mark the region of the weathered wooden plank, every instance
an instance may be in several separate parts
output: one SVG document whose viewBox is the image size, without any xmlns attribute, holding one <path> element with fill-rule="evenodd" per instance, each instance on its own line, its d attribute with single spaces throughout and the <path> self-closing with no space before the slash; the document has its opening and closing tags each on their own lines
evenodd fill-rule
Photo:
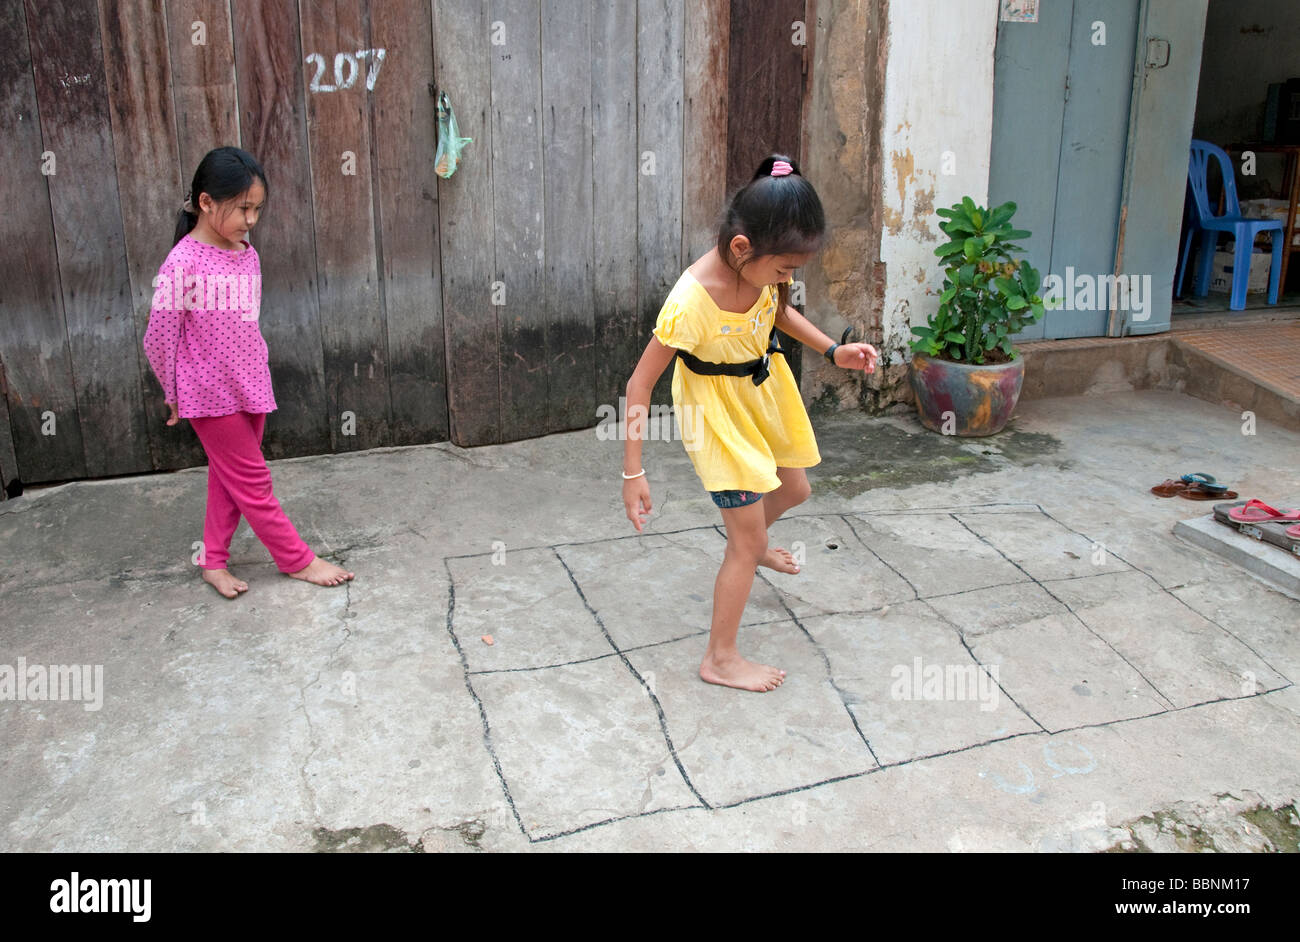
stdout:
<svg viewBox="0 0 1300 942">
<path fill-rule="evenodd" d="M 179 199 L 189 192 L 200 160 L 213 148 L 239 144 L 238 111 L 229 0 L 179 0 L 166 6 L 168 54 L 177 138 Z M 186 422 L 163 432 L 158 449 L 160 468 L 174 468 L 200 465 L 206 461 L 201 445 Z"/>
<path fill-rule="evenodd" d="M 304 63 L 295 0 L 236 0 L 232 9 L 242 146 L 260 161 L 268 177 L 268 199 L 262 218 L 250 238 L 259 251 L 263 283 L 260 322 L 269 347 L 271 370 L 279 412 L 267 424 L 264 449 L 272 458 L 329 451 L 331 439 L 326 402 L 313 235 L 311 189 L 307 145 Z"/>
<path fill-rule="evenodd" d="M 537 436 L 548 431 L 548 402 L 547 321 L 542 302 L 542 265 L 545 208 L 542 161 L 540 7 L 535 0 L 493 0 L 489 4 L 490 34 L 493 203 L 496 273 L 503 295 L 498 310 L 500 330 L 502 440 L 510 441 Z"/>
<path fill-rule="evenodd" d="M 462 447 L 501 441 L 500 343 L 499 308 L 491 303 L 495 276 L 492 191 L 491 64 L 488 58 L 497 47 L 490 46 L 487 4 L 452 0 L 433 0 L 436 85 L 448 94 L 456 114 L 462 136 L 472 138 L 453 177 L 438 180 L 439 235 L 441 244 L 443 313 L 446 342 L 448 402 L 451 440 Z"/>
<path fill-rule="evenodd" d="M 638 112 L 638 302 L 640 317 L 639 335 L 648 339 L 666 295 L 687 265 L 681 255 L 683 214 L 682 129 L 684 16 L 682 3 L 677 0 L 638 0 L 636 55 L 638 76 L 646 78 L 637 82 Z M 666 370 L 655 390 L 653 402 L 671 401 L 670 370 Z"/>
<path fill-rule="evenodd" d="M 28 0 L 26 10 L 41 128 L 46 149 L 54 153 L 58 172 L 48 177 L 58 259 L 58 282 L 61 287 L 87 476 L 99 476 L 143 471 L 151 469 L 140 368 L 143 356 L 134 327 L 107 93 L 97 0 L 65 0 L 38 3 Z"/>
<path fill-rule="evenodd" d="M 749 180 L 759 162 L 772 151 L 798 157 L 801 142 L 800 126 L 803 81 L 802 68 L 804 47 L 794 43 L 796 21 L 805 22 L 805 0 L 767 0 L 761 4 L 732 0 L 728 64 L 729 126 L 727 161 L 727 189 L 730 193 Z"/>
<path fill-rule="evenodd" d="M 596 351 L 596 394 L 598 403 L 616 406 L 644 346 L 650 341 L 649 332 L 641 330 L 637 285 L 638 266 L 637 239 L 637 140 L 629 131 L 636 123 L 636 4 L 592 0 L 591 29 L 591 53 L 594 238 L 593 279 Z"/>
<path fill-rule="evenodd" d="M 431 11 L 428 0 L 370 0 L 370 47 L 387 49 L 382 71 L 370 96 L 373 160 L 389 356 L 388 369 L 393 443 L 401 445 L 447 440 L 448 434 L 447 394 L 439 248 L 437 186 L 433 157 L 436 146 L 436 99 L 434 85 Z"/>
<path fill-rule="evenodd" d="M 686 7 L 684 62 L 683 214 L 682 259 L 686 267 L 716 245 L 719 216 L 727 198 L 725 162 L 718 158 L 727 151 L 728 56 L 731 0 L 698 0 Z"/>
<path fill-rule="evenodd" d="M 541 54 L 544 206 L 546 239 L 543 299 L 549 372 L 547 432 L 588 427 L 596 421 L 595 376 L 596 349 L 593 286 L 593 234 L 590 10 L 588 0 L 546 0 L 542 5 Z"/>
<path fill-rule="evenodd" d="M 352 0 L 300 4 L 304 59 L 307 64 L 307 110 L 321 334 L 323 342 L 326 392 L 333 452 L 390 445 L 386 338 L 378 270 L 372 182 L 369 85 L 392 79 L 382 71 L 386 59 L 370 48 L 360 5 Z"/>
<path fill-rule="evenodd" d="M 0 214 L 0 239 L 6 247 L 4 279 L 0 279 L 0 358 L 6 378 L 5 388 L 17 470 L 4 469 L 29 483 L 85 476 L 85 463 L 65 324 L 47 175 L 41 169 L 65 169 L 44 154 L 23 0 L 0 0 L 0 112 L 4 117 L 4 132 L 0 137 L 0 199 L 7 210 Z M 55 416 L 57 435 L 41 435 L 47 412 Z"/>
<path fill-rule="evenodd" d="M 178 148 L 165 17 L 161 8 L 147 0 L 100 1 L 109 105 L 118 178 L 136 344 L 141 343 L 147 326 L 157 271 L 173 244 L 174 223 L 187 187 L 177 161 Z M 169 429 L 161 387 L 153 376 L 146 359 L 140 357 L 140 380 L 152 465 L 155 469 L 185 467 L 203 463 L 203 451 L 187 422 Z"/>
<path fill-rule="evenodd" d="M 169 54 L 178 137 L 179 163 L 183 194 L 190 188 L 195 171 L 204 154 L 217 147 L 238 144 L 240 140 L 234 56 L 234 44 L 230 18 L 230 0 L 172 0 L 166 5 Z"/>
<path fill-rule="evenodd" d="M 728 112 L 727 189 L 729 194 L 748 182 L 758 164 L 773 151 L 799 159 L 802 142 L 802 114 L 804 45 L 794 43 L 796 37 L 808 38 L 805 0 L 771 0 L 760 5 L 732 0 L 728 65 Z M 802 376 L 802 346 L 782 333 L 781 343 L 789 352 L 788 361 L 797 382 Z"/>
</svg>

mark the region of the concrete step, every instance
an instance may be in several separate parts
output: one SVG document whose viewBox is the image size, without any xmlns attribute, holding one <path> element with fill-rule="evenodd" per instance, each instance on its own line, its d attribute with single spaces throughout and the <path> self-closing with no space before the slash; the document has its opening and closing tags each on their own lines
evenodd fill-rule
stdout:
<svg viewBox="0 0 1300 942">
<path fill-rule="evenodd" d="M 1215 520 L 1212 512 L 1201 517 L 1180 521 L 1175 524 L 1173 532 L 1177 536 L 1249 571 L 1274 587 L 1294 598 L 1300 599 L 1300 558 L 1278 546 L 1257 540 Z"/>
<path fill-rule="evenodd" d="M 1271 338 L 1293 344 L 1300 310 L 1270 311 L 1232 321 L 1198 322 L 1160 334 L 1117 338 L 1084 338 L 1026 342 L 1018 345 L 1027 362 L 1022 400 L 1109 393 L 1138 389 L 1168 389 L 1254 415 L 1295 431 L 1300 429 L 1300 356 L 1296 357 L 1295 379 L 1277 381 L 1277 366 L 1265 367 L 1262 360 L 1257 371 L 1250 357 L 1224 357 L 1192 337 L 1204 337 L 1207 329 L 1220 330 L 1228 336 L 1241 329 L 1241 349 L 1269 343 Z"/>
</svg>

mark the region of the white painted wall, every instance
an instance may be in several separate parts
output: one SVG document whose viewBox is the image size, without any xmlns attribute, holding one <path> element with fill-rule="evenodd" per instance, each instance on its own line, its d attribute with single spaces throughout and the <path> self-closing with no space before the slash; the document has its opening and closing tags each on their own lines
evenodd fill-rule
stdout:
<svg viewBox="0 0 1300 942">
<path fill-rule="evenodd" d="M 993 73 L 999 0 L 893 0 L 890 5 L 883 136 L 884 224 L 881 252 L 887 275 L 882 321 L 884 333 L 883 358 L 896 363 L 910 358 L 910 325 L 922 325 L 935 309 L 944 276 L 933 250 L 948 239 L 939 228 L 935 209 L 948 207 L 968 195 L 982 206 L 987 197 L 993 110 Z M 945 153 L 949 152 L 952 174 L 944 174 Z"/>
</svg>

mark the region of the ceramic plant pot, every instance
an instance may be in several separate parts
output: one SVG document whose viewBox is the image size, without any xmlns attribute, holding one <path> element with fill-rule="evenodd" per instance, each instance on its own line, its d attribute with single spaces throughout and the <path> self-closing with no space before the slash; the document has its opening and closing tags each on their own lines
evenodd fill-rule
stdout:
<svg viewBox="0 0 1300 942">
<path fill-rule="evenodd" d="M 976 437 L 992 435 L 1002 430 L 1012 414 L 1021 391 L 1024 373 L 1024 358 L 1018 354 L 1011 362 L 1003 364 L 966 364 L 937 359 L 918 352 L 911 361 L 910 382 L 916 401 L 919 418 L 929 430 L 965 437 Z"/>
</svg>

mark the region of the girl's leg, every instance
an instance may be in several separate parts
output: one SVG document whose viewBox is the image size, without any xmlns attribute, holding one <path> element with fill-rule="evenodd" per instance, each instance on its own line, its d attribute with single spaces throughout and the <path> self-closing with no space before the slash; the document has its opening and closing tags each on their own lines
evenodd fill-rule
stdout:
<svg viewBox="0 0 1300 942">
<path fill-rule="evenodd" d="M 209 457 L 210 474 L 214 472 L 237 508 L 266 547 L 282 572 L 294 573 L 307 567 L 316 556 L 300 537 L 273 494 L 271 476 L 260 448 L 260 430 L 265 417 L 237 413 L 233 415 L 205 419 L 193 424 Z"/>
<path fill-rule="evenodd" d="M 767 550 L 767 533 L 764 518 L 764 499 L 742 507 L 721 509 L 727 536 L 727 543 L 723 562 L 715 582 L 712 623 L 708 646 L 699 671 L 701 678 L 712 683 L 762 692 L 774 689 L 782 683 L 785 671 L 745 660 L 739 653 L 736 642 L 740 620 L 754 580 L 755 568 Z"/>
<path fill-rule="evenodd" d="M 212 570 L 226 570 L 229 557 L 229 546 L 240 520 L 240 512 L 221 480 L 210 458 L 204 530 L 204 560 L 201 568 Z"/>
<path fill-rule="evenodd" d="M 765 526 L 769 528 L 783 513 L 806 500 L 811 492 L 804 468 L 777 468 L 777 475 L 783 483 L 777 489 L 766 494 L 761 502 L 764 508 Z M 768 548 L 759 564 L 778 571 L 789 573 L 797 573 L 800 569 L 793 557 L 787 550 L 780 548 Z"/>
<path fill-rule="evenodd" d="M 287 573 L 293 577 L 316 584 L 327 586 L 337 585 L 352 579 L 354 574 L 314 555 L 311 561 L 306 567 Z M 259 454 L 264 432 L 266 413 L 250 414 L 253 430 L 259 446 Z"/>
<path fill-rule="evenodd" d="M 229 547 L 240 520 L 240 513 L 232 498 L 221 481 L 219 474 L 210 464 L 208 478 L 208 493 L 204 532 L 204 557 L 201 577 L 225 597 L 234 598 L 248 589 L 248 584 L 228 571 Z"/>
</svg>

